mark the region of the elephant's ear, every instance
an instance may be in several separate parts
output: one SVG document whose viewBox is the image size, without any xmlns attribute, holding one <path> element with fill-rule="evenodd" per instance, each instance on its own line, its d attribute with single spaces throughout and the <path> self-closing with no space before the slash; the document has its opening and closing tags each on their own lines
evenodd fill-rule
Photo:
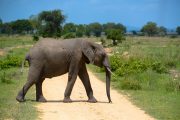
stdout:
<svg viewBox="0 0 180 120">
<path fill-rule="evenodd" d="M 85 41 L 83 41 L 82 46 L 82 51 L 84 55 L 88 58 L 89 62 L 93 64 L 94 63 L 95 53 L 95 48 L 92 44 L 92 43 Z"/>
</svg>

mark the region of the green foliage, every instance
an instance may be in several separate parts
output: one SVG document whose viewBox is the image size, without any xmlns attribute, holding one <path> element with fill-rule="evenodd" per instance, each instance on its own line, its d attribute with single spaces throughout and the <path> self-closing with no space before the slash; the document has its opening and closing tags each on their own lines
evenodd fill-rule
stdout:
<svg viewBox="0 0 180 120">
<path fill-rule="evenodd" d="M 70 32 L 74 32 L 75 34 L 76 30 L 76 25 L 73 23 L 66 23 L 63 28 L 63 34 L 66 34 Z"/>
<path fill-rule="evenodd" d="M 65 33 L 67 34 L 63 35 L 64 40 L 65 39 L 76 38 L 76 34 L 74 33 Z"/>
<path fill-rule="evenodd" d="M 1 33 L 10 35 L 10 33 L 11 35 L 13 31 L 12 30 L 11 24 L 9 23 L 5 23 L 0 26 L 1 27 L 0 30 L 1 28 Z"/>
<path fill-rule="evenodd" d="M 157 24 L 153 22 L 148 22 L 147 24 L 142 27 L 141 31 L 148 35 L 148 36 L 152 36 L 156 34 L 157 34 L 158 30 Z"/>
<path fill-rule="evenodd" d="M 162 26 L 161 25 L 158 29 L 158 34 L 161 36 L 165 36 L 167 33 L 167 28 L 166 28 Z"/>
<path fill-rule="evenodd" d="M 180 36 L 180 26 L 177 26 L 176 31 Z"/>
<path fill-rule="evenodd" d="M 153 62 L 151 66 L 152 68 L 152 70 L 156 71 L 158 73 L 167 73 L 167 69 L 165 65 L 164 65 L 160 62 L 154 61 L 156 62 Z"/>
<path fill-rule="evenodd" d="M 0 60 L 0 69 L 5 69 L 13 67 L 16 67 L 21 65 L 21 59 L 19 57 L 13 56 L 9 56 L 9 55 L 5 58 Z"/>
<path fill-rule="evenodd" d="M 85 25 L 79 24 L 80 25 L 76 25 L 76 36 L 79 37 L 83 37 L 84 34 L 85 36 L 86 26 Z"/>
<path fill-rule="evenodd" d="M 117 23 L 115 23 L 109 22 L 105 24 L 103 24 L 103 31 L 106 32 L 111 29 L 120 29 L 124 34 L 126 31 L 126 27 L 120 23 L 115 24 Z"/>
<path fill-rule="evenodd" d="M 117 55 L 114 55 L 110 57 L 110 62 L 112 71 L 115 71 L 116 75 L 121 76 L 123 76 L 131 74 L 140 73 L 146 71 L 147 69 L 151 69 L 157 72 L 158 73 L 167 73 L 167 69 L 165 65 L 160 62 L 155 61 L 151 60 L 148 58 L 141 59 L 137 58 L 134 58 L 126 59 Z"/>
<path fill-rule="evenodd" d="M 38 15 L 31 15 L 29 18 L 29 22 L 30 22 L 33 28 L 34 31 L 35 29 L 35 33 L 37 31 L 38 27 Z"/>
<path fill-rule="evenodd" d="M 102 29 L 102 25 L 100 23 L 96 22 L 94 23 L 92 23 L 88 25 L 89 31 L 89 32 L 93 34 L 97 37 L 99 37 L 101 35 Z"/>
<path fill-rule="evenodd" d="M 59 37 L 61 36 L 62 28 L 62 24 L 65 20 L 65 16 L 63 15 L 61 10 L 54 10 L 52 11 L 45 11 L 41 12 L 38 16 L 39 29 L 38 30 L 40 35 L 42 35 L 44 37 Z"/>
<path fill-rule="evenodd" d="M 22 20 L 18 20 L 7 23 L 5 23 L 0 26 L 1 32 L 1 33 L 6 34 L 22 34 L 31 33 L 33 29 L 32 24 L 28 21 L 30 20 L 23 19 Z"/>
<path fill-rule="evenodd" d="M 30 20 L 21 19 L 23 20 L 17 20 L 13 22 L 11 22 L 11 26 L 13 31 L 13 33 L 17 34 L 21 34 L 24 33 L 24 34 L 32 31 L 33 29 L 32 24 L 28 21 Z"/>
<path fill-rule="evenodd" d="M 39 36 L 37 35 L 33 35 L 32 38 L 33 36 L 33 41 L 38 41 L 39 40 Z"/>
<path fill-rule="evenodd" d="M 110 39 L 114 40 L 113 41 L 113 45 L 118 45 L 116 44 L 123 42 L 121 41 L 125 40 L 124 34 L 123 33 L 121 29 L 110 29 L 105 32 L 107 32 L 106 35 L 107 33 L 107 38 Z"/>
</svg>

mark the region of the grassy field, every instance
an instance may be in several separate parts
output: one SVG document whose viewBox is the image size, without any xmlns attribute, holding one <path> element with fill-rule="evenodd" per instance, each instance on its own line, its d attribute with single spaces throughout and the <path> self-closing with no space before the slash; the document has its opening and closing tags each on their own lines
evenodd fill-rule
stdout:
<svg viewBox="0 0 180 120">
<path fill-rule="evenodd" d="M 122 93 L 127 95 L 131 99 L 133 103 L 140 107 L 144 110 L 149 114 L 158 119 L 163 120 L 178 120 L 180 117 L 180 53 L 180 38 L 175 38 L 173 39 L 165 37 L 128 37 L 122 43 L 115 47 L 109 48 L 113 51 L 110 55 L 110 59 L 112 70 L 115 75 L 112 78 L 112 87 L 118 90 Z M 20 66 L 23 59 L 26 53 L 34 42 L 30 36 L 0 36 L 0 89 L 1 93 L 0 100 L 0 119 L 35 119 L 37 116 L 37 112 L 35 108 L 34 109 L 35 102 L 31 101 L 35 99 L 35 91 L 33 86 L 26 96 L 27 102 L 19 104 L 15 99 L 18 92 L 26 81 L 27 73 L 27 69 L 25 69 L 23 74 L 20 73 Z M 104 70 L 102 69 L 96 68 L 92 65 L 88 66 L 99 78 L 104 80 Z M 100 40 L 100 39 L 93 38 L 93 41 Z M 110 40 L 105 42 L 110 43 Z"/>
<path fill-rule="evenodd" d="M 35 119 L 37 116 L 37 112 L 34 106 L 36 103 L 32 101 L 30 101 L 35 99 L 35 92 L 34 87 L 29 91 L 26 97 L 27 101 L 23 103 L 18 103 L 15 99 L 18 92 L 22 87 L 26 81 L 28 69 L 25 69 L 23 75 L 20 71 L 20 66 L 21 62 L 23 59 L 26 52 L 28 51 L 29 47 L 25 46 L 26 45 L 31 45 L 33 42 L 31 37 L 25 36 L 12 36 L 8 37 L 2 36 L 4 37 L 0 37 L 0 48 L 1 52 L 0 59 L 0 89 L 1 93 L 0 98 L 0 119 L 7 119 L 26 120 Z"/>
<path fill-rule="evenodd" d="M 149 114 L 158 119 L 163 120 L 178 120 L 180 117 L 180 53 L 180 38 L 173 39 L 166 37 L 128 37 L 122 43 L 115 47 L 110 48 L 114 51 L 110 55 L 111 68 L 115 75 L 112 75 L 112 87 L 118 90 L 122 93 L 127 95 L 133 102 L 135 104 L 140 107 L 144 110 Z M 99 68 L 94 69 L 94 66 L 90 65 L 89 67 L 93 72 L 94 70 L 96 75 L 101 79 L 105 79 L 104 77 L 103 69 L 97 69 Z M 107 43 L 111 43 L 108 40 Z"/>
</svg>

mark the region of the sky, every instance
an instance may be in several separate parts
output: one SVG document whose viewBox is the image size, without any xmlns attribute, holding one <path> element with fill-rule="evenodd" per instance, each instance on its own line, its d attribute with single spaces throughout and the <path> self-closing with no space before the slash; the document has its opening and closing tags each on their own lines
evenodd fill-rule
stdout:
<svg viewBox="0 0 180 120">
<path fill-rule="evenodd" d="M 140 28 L 148 22 L 151 21 L 156 22 L 158 26 L 163 26 L 169 29 L 174 29 L 178 26 L 180 26 L 180 0 L 0 0 L 0 17 L 3 22 L 7 22 L 14 21 L 18 19 L 28 19 L 32 15 L 36 15 L 42 11 L 47 10 L 51 10 L 58 9 L 62 10 L 63 14 L 67 16 L 66 23 L 71 22 L 78 24 L 87 24 L 95 22 L 104 23 L 110 22 L 121 23 L 126 26 L 130 29 L 135 29 Z"/>
</svg>

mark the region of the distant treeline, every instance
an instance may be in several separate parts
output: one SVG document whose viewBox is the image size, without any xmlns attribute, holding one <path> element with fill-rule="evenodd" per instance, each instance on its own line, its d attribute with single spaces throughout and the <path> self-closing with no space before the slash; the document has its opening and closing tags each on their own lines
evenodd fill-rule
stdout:
<svg viewBox="0 0 180 120">
<path fill-rule="evenodd" d="M 109 33 L 115 32 L 124 35 L 125 33 L 128 35 L 134 35 L 159 36 L 164 36 L 168 34 L 167 28 L 163 26 L 159 26 L 154 22 L 149 22 L 142 27 L 140 31 L 133 30 L 129 32 L 126 32 L 126 28 L 123 24 L 119 23 L 110 22 L 103 24 L 96 22 L 88 24 L 83 24 L 65 23 L 66 19 L 66 18 L 65 14 L 64 16 L 61 10 L 53 10 L 51 11 L 43 11 L 37 15 L 33 15 L 28 19 L 23 19 L 5 23 L 0 19 L 0 34 L 9 34 L 7 35 L 16 34 L 31 34 L 46 37 L 59 37 L 63 36 L 65 38 L 79 37 L 88 36 L 94 36 L 98 37 L 103 35 L 107 35 L 107 37 Z M 180 26 L 177 26 L 176 31 L 177 32 L 171 33 L 173 32 L 169 33 L 175 35 L 180 34 Z"/>
</svg>

